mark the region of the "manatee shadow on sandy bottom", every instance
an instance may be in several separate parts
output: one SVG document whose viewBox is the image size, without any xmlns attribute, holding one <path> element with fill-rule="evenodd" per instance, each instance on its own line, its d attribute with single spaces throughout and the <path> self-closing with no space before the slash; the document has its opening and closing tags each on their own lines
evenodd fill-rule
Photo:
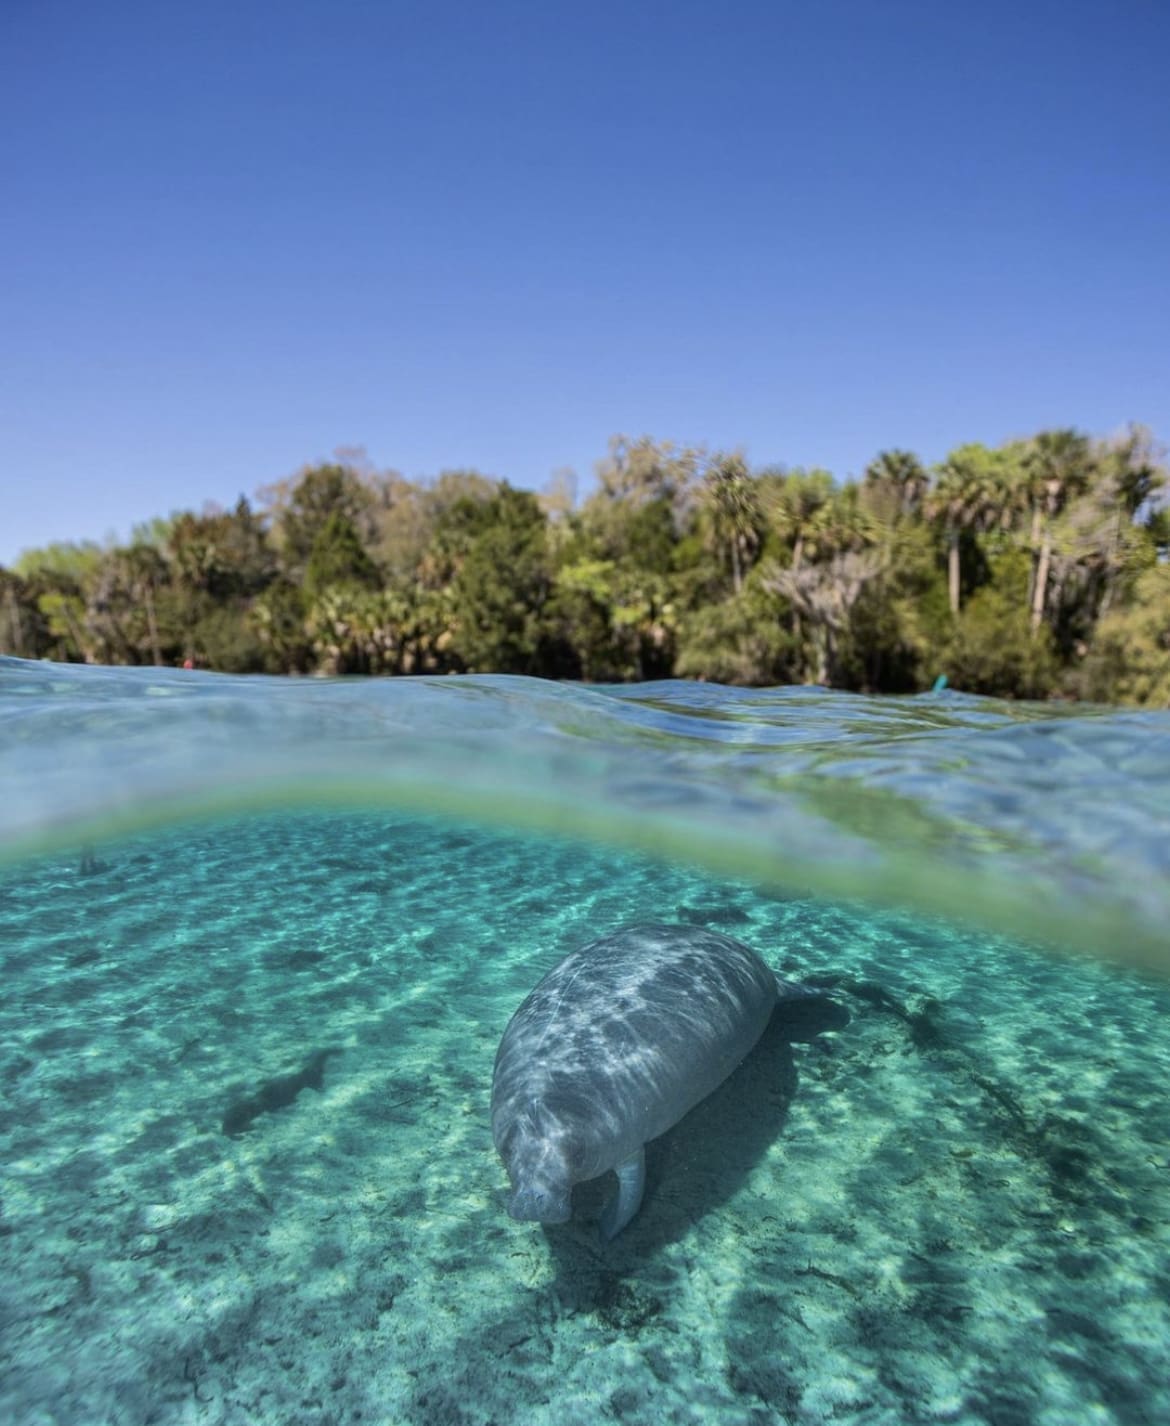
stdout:
<svg viewBox="0 0 1170 1426">
<path fill-rule="evenodd" d="M 247 1131 L 258 1117 L 289 1107 L 304 1089 L 310 1088 L 319 1093 L 323 1092 L 323 1076 L 328 1059 L 343 1053 L 339 1046 L 331 1046 L 315 1052 L 301 1070 L 268 1079 L 260 1083 L 254 1094 L 234 1101 L 227 1106 L 221 1126 L 223 1133 L 230 1137 L 238 1137 Z"/>
<path fill-rule="evenodd" d="M 576 1187 L 573 1196 L 573 1218 L 568 1225 L 543 1229 L 561 1279 L 580 1283 L 583 1274 L 595 1276 L 599 1267 L 612 1274 L 645 1261 L 659 1249 L 682 1238 L 699 1219 L 725 1205 L 739 1191 L 756 1165 L 783 1133 L 789 1106 L 798 1090 L 798 1078 L 791 1046 L 829 1030 L 839 1030 L 849 1023 L 849 1013 L 835 1001 L 818 997 L 779 1004 L 757 1045 L 738 1068 L 717 1089 L 661 1137 L 647 1145 L 647 1178 L 645 1198 L 636 1218 L 608 1245 L 600 1241 L 598 1222 L 604 1204 L 617 1187 L 612 1173 Z"/>
</svg>

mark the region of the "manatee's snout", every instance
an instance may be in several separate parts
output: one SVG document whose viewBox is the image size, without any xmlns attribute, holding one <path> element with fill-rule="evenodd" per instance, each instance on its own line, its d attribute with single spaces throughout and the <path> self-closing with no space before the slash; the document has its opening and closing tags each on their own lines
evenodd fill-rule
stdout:
<svg viewBox="0 0 1170 1426">
<path fill-rule="evenodd" d="M 571 1215 L 570 1196 L 568 1192 L 545 1187 L 521 1186 L 514 1192 L 508 1205 L 508 1213 L 514 1220 L 539 1222 L 546 1224 L 559 1224 L 567 1222 Z"/>
</svg>

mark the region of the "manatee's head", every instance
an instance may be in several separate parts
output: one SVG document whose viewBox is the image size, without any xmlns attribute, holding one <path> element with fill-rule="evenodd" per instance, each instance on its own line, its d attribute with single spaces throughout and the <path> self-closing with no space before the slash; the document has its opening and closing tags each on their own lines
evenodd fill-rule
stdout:
<svg viewBox="0 0 1170 1426">
<path fill-rule="evenodd" d="M 569 1220 L 571 1213 L 569 1186 L 536 1182 L 522 1182 L 515 1189 L 508 1203 L 508 1213 L 514 1220 L 539 1222 L 546 1224 L 562 1224 Z"/>
<path fill-rule="evenodd" d="M 571 1215 L 570 1199 L 572 1178 L 562 1146 L 558 1126 L 540 1121 L 542 1117 L 525 1114 L 508 1126 L 499 1145 L 513 1188 L 508 1204 L 508 1212 L 514 1220 L 556 1224 L 567 1222 Z"/>
</svg>

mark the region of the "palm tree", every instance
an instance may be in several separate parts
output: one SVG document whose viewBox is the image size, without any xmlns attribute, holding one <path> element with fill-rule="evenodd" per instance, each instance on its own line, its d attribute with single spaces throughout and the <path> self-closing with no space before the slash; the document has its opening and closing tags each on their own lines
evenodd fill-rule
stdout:
<svg viewBox="0 0 1170 1426">
<path fill-rule="evenodd" d="M 768 521 L 786 541 L 791 539 L 791 569 L 799 570 L 803 561 L 806 543 L 817 514 L 830 498 L 834 489 L 833 477 L 825 470 L 815 469 L 811 471 L 795 470 L 787 473 L 769 501 L 767 513 Z"/>
<path fill-rule="evenodd" d="M 911 517 L 918 513 L 929 486 L 929 475 L 917 456 L 910 452 L 896 448 L 882 451 L 866 468 L 864 474 L 864 486 L 882 505 L 893 506 L 895 518 Z"/>
<path fill-rule="evenodd" d="M 926 517 L 942 526 L 947 546 L 948 590 L 951 613 L 957 617 L 961 604 L 961 545 L 963 534 L 987 530 L 1005 521 L 1010 505 L 1009 485 L 1003 453 L 976 443 L 956 448 L 938 468 L 936 482 L 925 503 Z"/>
<path fill-rule="evenodd" d="M 1097 614 L 1100 618 L 1109 610 L 1119 581 L 1132 566 L 1137 531 L 1134 524 L 1139 512 L 1165 484 L 1164 449 L 1157 446 L 1150 432 L 1141 426 L 1131 426 L 1124 436 L 1113 440 L 1096 451 L 1097 477 L 1095 481 L 1101 509 L 1109 515 L 1109 527 L 1100 555 L 1103 574 L 1103 591 Z"/>
<path fill-rule="evenodd" d="M 1075 430 L 1067 428 L 1039 433 L 1030 443 L 1025 456 L 1026 485 L 1032 513 L 1031 543 L 1035 562 L 1031 593 L 1031 626 L 1033 633 L 1037 632 L 1044 613 L 1052 553 L 1052 522 L 1070 500 L 1088 488 L 1093 469 L 1092 451 L 1089 439 Z"/>
<path fill-rule="evenodd" d="M 814 560 L 822 560 L 847 551 L 859 552 L 879 542 L 881 532 L 878 522 L 862 500 L 860 487 L 853 482 L 832 492 L 809 519 L 805 535 L 805 548 Z"/>
<path fill-rule="evenodd" d="M 742 591 L 744 566 L 759 547 L 762 518 L 758 497 L 745 460 L 740 453 L 715 456 L 704 477 L 704 494 L 712 543 L 718 548 L 726 549 L 729 553 L 735 595 Z"/>
</svg>

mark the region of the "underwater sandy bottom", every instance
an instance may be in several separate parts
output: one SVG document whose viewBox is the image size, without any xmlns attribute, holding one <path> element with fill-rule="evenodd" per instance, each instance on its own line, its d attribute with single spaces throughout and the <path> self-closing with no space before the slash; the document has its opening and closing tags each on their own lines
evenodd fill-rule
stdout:
<svg viewBox="0 0 1170 1426">
<path fill-rule="evenodd" d="M 991 1423 L 1170 1422 L 1170 987 L 1089 962 L 1057 959 L 929 924 L 788 900 L 613 854 L 386 818 L 306 815 L 190 828 L 99 849 L 100 867 L 82 876 L 76 858 L 30 863 L 0 876 L 0 1420 L 10 1423 L 480 1426 L 484 1423 Z M 595 1230 L 606 1184 L 582 1187 L 572 1224 L 552 1230 L 509 1221 L 487 1120 L 493 1055 L 509 1016 L 541 973 L 572 947 L 626 923 L 652 919 L 700 923 L 745 939 L 786 976 L 834 982 L 834 1002 L 778 1017 L 742 1070 L 650 1151 L 648 1199 L 631 1227 L 605 1248 Z M 263 1087 L 314 1068 L 322 1085 L 263 1113 Z"/>
</svg>

